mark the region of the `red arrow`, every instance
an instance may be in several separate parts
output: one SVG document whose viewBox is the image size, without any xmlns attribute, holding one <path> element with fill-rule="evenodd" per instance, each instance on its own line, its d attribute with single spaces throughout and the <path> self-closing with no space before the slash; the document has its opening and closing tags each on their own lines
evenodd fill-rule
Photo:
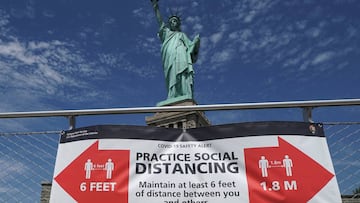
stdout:
<svg viewBox="0 0 360 203">
<path fill-rule="evenodd" d="M 271 203 L 275 202 L 280 203 L 306 203 L 313 197 L 335 176 L 310 157 L 278 136 L 279 147 L 252 148 L 244 149 L 245 157 L 246 170 L 248 185 L 250 203 Z"/>
<path fill-rule="evenodd" d="M 99 141 L 97 141 L 93 144 L 81 154 L 59 174 L 55 178 L 56 182 L 75 200 L 78 202 L 109 202 L 107 203 L 116 202 L 128 203 L 129 162 L 129 150 L 99 150 L 98 145 Z M 111 169 L 111 174 L 107 174 L 106 166 L 104 165 L 110 160 L 114 165 L 113 171 Z M 92 169 L 88 175 L 88 180 L 86 177 L 86 164 L 89 159 L 92 164 Z"/>
</svg>

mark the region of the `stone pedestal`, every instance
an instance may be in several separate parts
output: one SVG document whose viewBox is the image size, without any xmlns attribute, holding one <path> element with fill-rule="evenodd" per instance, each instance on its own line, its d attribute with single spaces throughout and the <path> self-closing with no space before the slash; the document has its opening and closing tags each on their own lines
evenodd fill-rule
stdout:
<svg viewBox="0 0 360 203">
<path fill-rule="evenodd" d="M 195 128 L 205 126 L 211 126 L 210 122 L 202 111 L 191 111 L 189 112 L 162 112 L 156 113 L 152 116 L 148 117 L 145 119 L 148 126 L 164 127 L 169 128 L 184 128 L 188 129 L 191 128 Z M 186 99 L 188 100 L 184 100 L 176 102 L 166 105 L 167 106 L 190 106 L 197 105 L 195 101 L 191 99 Z"/>
</svg>

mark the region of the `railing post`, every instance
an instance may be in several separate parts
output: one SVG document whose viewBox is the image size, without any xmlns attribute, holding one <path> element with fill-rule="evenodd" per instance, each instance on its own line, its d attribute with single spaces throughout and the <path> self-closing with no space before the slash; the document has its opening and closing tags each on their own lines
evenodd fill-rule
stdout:
<svg viewBox="0 0 360 203">
<path fill-rule="evenodd" d="M 76 116 L 68 116 L 69 124 L 69 130 L 72 130 L 76 128 Z"/>
<path fill-rule="evenodd" d="M 312 118 L 312 111 L 313 107 L 304 107 L 303 110 L 303 118 L 304 122 L 307 122 L 314 123 L 313 119 Z"/>
</svg>

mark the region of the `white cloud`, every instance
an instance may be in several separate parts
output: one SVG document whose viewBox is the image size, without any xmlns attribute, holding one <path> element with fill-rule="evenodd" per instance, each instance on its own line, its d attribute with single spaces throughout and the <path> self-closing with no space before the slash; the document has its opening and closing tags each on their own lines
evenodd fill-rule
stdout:
<svg viewBox="0 0 360 203">
<path fill-rule="evenodd" d="M 132 11 L 133 15 L 138 19 L 139 19 L 139 23 L 147 28 L 151 26 L 156 20 L 154 12 L 150 11 L 150 9 L 145 11 L 145 9 L 143 8 L 139 8 Z"/>
<path fill-rule="evenodd" d="M 115 19 L 111 17 L 107 17 L 104 22 L 104 24 L 112 24 L 116 23 L 116 19 Z"/>
<path fill-rule="evenodd" d="M 17 174 L 21 174 L 25 172 L 27 167 L 21 162 L 13 160 L 6 159 L 3 157 L 1 158 L 0 159 L 0 163 L 2 170 L 0 170 L 0 179 L 4 180 L 5 179 L 11 174 L 11 176 L 16 176 Z"/>
<path fill-rule="evenodd" d="M 192 26 L 193 32 L 198 33 L 200 33 L 203 29 L 203 25 L 201 23 L 201 18 L 198 16 L 190 16 L 186 17 L 185 21 L 187 25 L 194 25 Z"/>
<path fill-rule="evenodd" d="M 223 63 L 228 61 L 232 59 L 234 50 L 230 49 L 227 49 L 223 50 L 219 52 L 214 54 L 211 58 L 211 62 L 216 63 Z"/>
<path fill-rule="evenodd" d="M 251 23 L 255 17 L 256 16 L 256 12 L 254 10 L 250 11 L 247 15 L 246 17 L 245 15 L 244 22 L 247 23 Z"/>
<path fill-rule="evenodd" d="M 7 98 L 16 93 L 19 99 L 29 93 L 34 99 L 43 97 L 58 96 L 62 99 L 70 98 L 74 101 L 89 100 L 96 96 L 95 92 L 89 82 L 97 80 L 101 80 L 107 76 L 109 72 L 106 68 L 100 65 L 96 60 L 92 61 L 87 60 L 81 50 L 77 50 L 76 45 L 68 42 L 62 42 L 57 40 L 49 41 L 23 41 L 8 33 L 4 41 L 0 41 L 0 63 L 1 67 L 0 72 L 0 87 Z M 84 95 L 79 95 L 73 91 L 65 91 L 65 89 L 75 89 L 82 90 L 87 93 L 94 96 L 85 98 Z M 8 111 L 18 108 L 14 105 L 8 109 Z M 106 92 L 97 92 L 105 96 Z"/>
<path fill-rule="evenodd" d="M 275 5 L 276 5 L 278 1 L 272 0 L 246 0 L 244 1 L 237 1 L 234 5 L 234 2 L 229 2 L 232 4 L 232 8 L 231 12 L 233 12 L 236 19 L 241 20 L 245 23 L 249 24 L 253 22 L 258 15 L 265 13 L 271 8 Z"/>
<path fill-rule="evenodd" d="M 358 29 L 354 28 L 356 27 L 351 26 L 350 25 L 347 29 L 348 38 L 350 38 L 354 37 L 358 35 Z"/>
<path fill-rule="evenodd" d="M 1 9 L 0 10 L 0 29 L 7 25 L 9 22 L 9 20 L 10 16 Z"/>
<path fill-rule="evenodd" d="M 272 35 L 267 35 L 269 36 L 265 36 L 259 39 L 259 40 L 255 45 L 253 49 L 265 49 L 266 47 L 270 47 L 270 45 L 275 44 L 279 42 L 276 36 Z"/>
<path fill-rule="evenodd" d="M 343 62 L 337 65 L 339 66 L 335 67 L 339 70 L 342 70 L 350 64 L 348 63 L 350 62 L 347 61 Z"/>
<path fill-rule="evenodd" d="M 283 64 L 284 67 L 291 66 L 297 66 L 301 63 L 303 63 L 302 65 L 303 68 L 301 69 L 306 69 L 306 67 L 304 63 L 303 62 L 308 58 L 311 52 L 311 49 L 303 50 L 302 50 L 299 48 L 293 48 L 287 52 L 289 55 Z M 307 62 L 306 64 L 308 64 Z"/>
<path fill-rule="evenodd" d="M 51 18 L 55 17 L 55 13 L 53 11 L 49 10 L 45 10 L 42 12 L 43 16 L 50 18 Z"/>
<path fill-rule="evenodd" d="M 127 55 L 124 53 L 120 53 L 118 54 L 101 54 L 99 55 L 99 59 L 101 62 L 114 68 L 124 70 L 131 73 L 135 74 L 140 77 L 147 78 L 153 77 L 153 76 L 156 71 L 154 71 L 153 67 L 149 66 L 141 67 L 137 67 L 131 63 L 128 59 Z M 153 41 L 153 40 L 149 38 L 148 41 Z"/>
<path fill-rule="evenodd" d="M 228 37 L 229 37 L 230 40 L 235 40 L 239 39 L 240 35 L 238 31 L 234 31 L 236 32 L 231 32 Z"/>
<path fill-rule="evenodd" d="M 160 39 L 156 36 L 156 32 L 155 32 L 151 35 L 139 35 L 137 38 L 135 47 L 137 52 L 143 54 L 143 53 L 147 53 L 153 56 L 159 56 L 161 47 L 161 43 Z M 152 37 L 149 37 L 150 36 Z"/>
<path fill-rule="evenodd" d="M 307 21 L 306 20 L 303 20 L 296 22 L 296 27 L 301 30 L 305 29 L 307 24 Z"/>
<path fill-rule="evenodd" d="M 321 63 L 323 63 L 330 60 L 335 56 L 335 52 L 331 51 L 329 51 L 321 53 L 316 56 L 315 57 L 312 61 L 311 64 L 313 65 L 317 65 Z"/>
<path fill-rule="evenodd" d="M 221 32 L 217 32 L 219 33 L 215 33 L 211 35 L 209 39 L 210 39 L 210 40 L 213 44 L 217 44 L 223 37 L 223 33 Z"/>
<path fill-rule="evenodd" d="M 307 34 L 310 38 L 311 37 L 315 38 L 319 36 L 321 32 L 321 29 L 317 27 L 312 27 L 314 28 L 311 28 L 306 31 L 306 36 Z"/>
<path fill-rule="evenodd" d="M 252 36 L 253 35 L 252 30 L 248 29 L 243 29 L 245 30 L 241 31 L 240 36 L 239 36 L 241 41 L 248 41 Z"/>
<path fill-rule="evenodd" d="M 318 45 L 321 47 L 326 47 L 336 42 L 336 41 L 335 37 L 330 37 L 328 38 L 324 38 L 319 41 Z"/>
<path fill-rule="evenodd" d="M 194 2 L 193 0 L 192 5 L 191 7 L 195 7 L 199 6 L 199 3 L 195 1 Z"/>
<path fill-rule="evenodd" d="M 187 18 L 186 16 L 185 22 L 191 24 L 199 23 L 201 21 L 199 16 L 188 16 Z"/>
<path fill-rule="evenodd" d="M 58 84 L 60 84 L 64 82 L 64 76 L 56 70 L 53 69 L 46 65 L 40 64 L 38 70 L 40 74 L 44 75 L 45 78 L 48 78 L 48 80 L 56 82 Z"/>
<path fill-rule="evenodd" d="M 99 57 L 100 62 L 106 65 L 112 66 L 116 66 L 118 62 L 118 57 L 112 54 L 100 54 Z"/>
<path fill-rule="evenodd" d="M 193 27 L 194 32 L 198 33 L 202 32 L 203 29 L 203 25 L 196 23 Z"/>
<path fill-rule="evenodd" d="M 229 37 L 232 39 L 238 38 L 239 41 L 248 41 L 252 36 L 252 31 L 249 29 L 243 29 L 245 30 L 238 31 L 234 33 L 231 33 Z"/>
<path fill-rule="evenodd" d="M 10 13 L 11 13 L 12 16 L 18 18 L 34 18 L 35 16 L 35 11 L 34 6 L 33 8 L 35 2 L 31 1 L 28 1 L 25 6 L 21 8 L 21 6 L 17 8 L 12 8 Z"/>
<path fill-rule="evenodd" d="M 49 48 L 50 46 L 50 44 L 46 42 L 40 42 L 30 41 L 28 44 L 28 48 L 32 50 L 36 50 Z M 54 41 L 53 44 L 56 45 L 60 45 L 59 42 Z"/>
<path fill-rule="evenodd" d="M 25 46 L 16 40 L 11 42 L 0 44 L 0 55 L 2 55 L 6 57 L 10 57 L 20 61 L 27 65 L 30 65 L 34 63 L 36 59 L 31 53 L 28 53 Z"/>
<path fill-rule="evenodd" d="M 304 71 L 307 70 L 308 66 L 309 68 L 310 61 L 309 60 L 305 60 L 305 62 L 304 60 L 299 68 L 300 71 Z"/>
</svg>

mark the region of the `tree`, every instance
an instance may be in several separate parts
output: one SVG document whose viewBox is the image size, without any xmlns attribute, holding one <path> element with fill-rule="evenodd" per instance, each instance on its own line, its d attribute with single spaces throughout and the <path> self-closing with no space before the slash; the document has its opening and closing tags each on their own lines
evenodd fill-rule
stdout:
<svg viewBox="0 0 360 203">
<path fill-rule="evenodd" d="M 359 187 L 355 189 L 352 191 L 355 198 L 356 196 L 356 198 L 360 197 L 360 185 Z"/>
</svg>

